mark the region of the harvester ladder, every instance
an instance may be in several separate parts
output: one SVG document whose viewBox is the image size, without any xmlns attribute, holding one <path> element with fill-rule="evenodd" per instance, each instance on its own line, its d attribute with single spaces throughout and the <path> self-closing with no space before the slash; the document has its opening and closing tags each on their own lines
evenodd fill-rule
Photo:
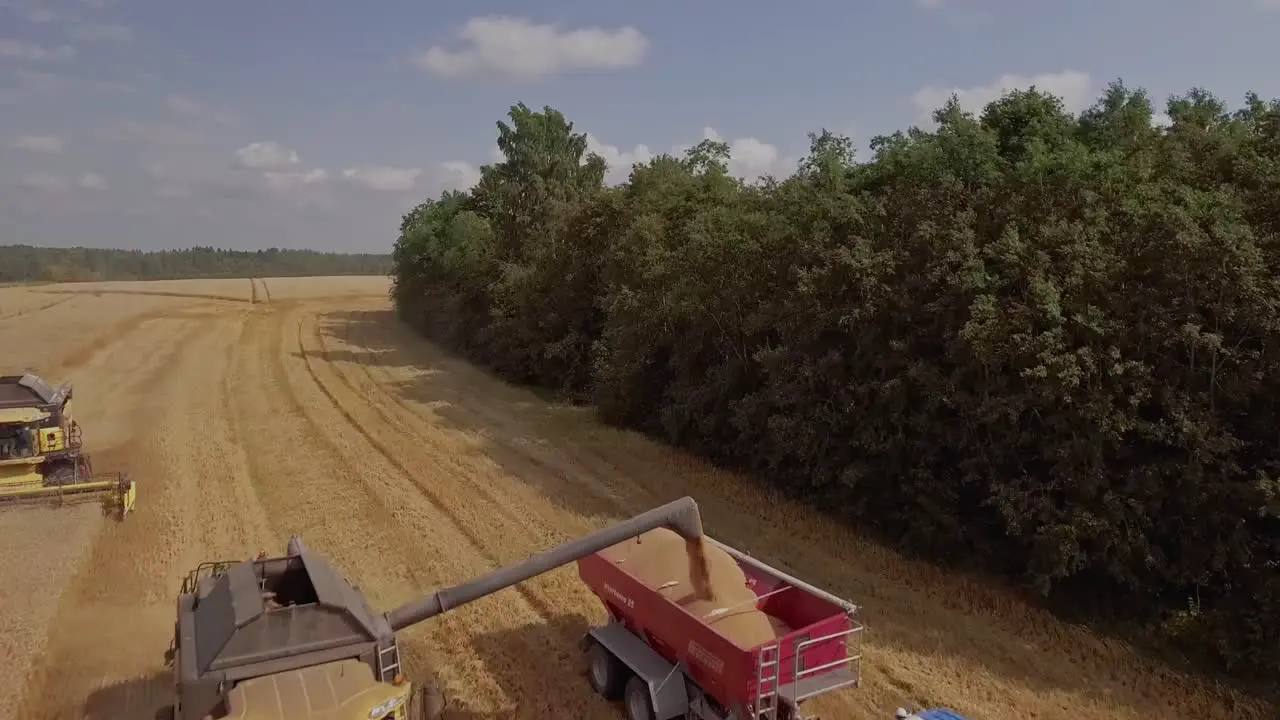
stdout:
<svg viewBox="0 0 1280 720">
<path fill-rule="evenodd" d="M 775 720 L 778 716 L 778 696 L 780 673 L 780 646 L 777 642 L 760 648 L 757 670 L 755 717 L 761 720 L 768 718 Z M 765 682 L 770 682 L 770 686 L 766 691 Z"/>
<path fill-rule="evenodd" d="M 400 668 L 398 649 L 398 645 L 394 643 L 386 647 L 378 649 L 377 654 L 377 661 L 379 678 L 381 682 L 388 683 L 393 683 L 397 675 L 396 671 Z M 390 662 L 387 662 L 389 656 Z"/>
</svg>

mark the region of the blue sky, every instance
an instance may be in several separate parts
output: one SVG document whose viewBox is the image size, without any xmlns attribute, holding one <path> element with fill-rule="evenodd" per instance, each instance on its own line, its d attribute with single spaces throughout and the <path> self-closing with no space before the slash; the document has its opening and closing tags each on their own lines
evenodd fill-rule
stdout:
<svg viewBox="0 0 1280 720">
<path fill-rule="evenodd" d="M 387 251 L 394 239 L 401 213 L 421 198 L 474 180 L 477 165 L 493 161 L 495 124 L 515 102 L 560 108 L 613 166 L 613 179 L 625 178 L 631 162 L 715 136 L 731 142 L 735 173 L 787 175 L 807 146 L 806 132 L 824 127 L 852 135 L 863 148 L 872 135 L 927 121 L 927 113 L 953 91 L 975 109 L 1004 89 L 1035 84 L 1060 94 L 1074 110 L 1089 105 L 1112 78 L 1147 88 L 1158 101 L 1198 84 L 1237 105 L 1247 90 L 1280 97 L 1280 0 L 873 0 L 845 2 L 546 0 L 540 3 L 295 0 L 184 2 L 173 0 L 0 0 L 0 242 L 154 249 L 197 245 Z"/>
</svg>

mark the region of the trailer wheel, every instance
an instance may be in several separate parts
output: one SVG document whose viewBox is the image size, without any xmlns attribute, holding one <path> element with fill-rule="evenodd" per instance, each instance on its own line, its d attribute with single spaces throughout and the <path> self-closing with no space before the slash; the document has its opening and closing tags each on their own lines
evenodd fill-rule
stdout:
<svg viewBox="0 0 1280 720">
<path fill-rule="evenodd" d="M 622 696 L 626 673 L 622 664 L 612 653 L 597 642 L 592 642 L 589 651 L 589 680 L 594 690 L 606 699 L 612 701 L 618 700 Z"/>
<path fill-rule="evenodd" d="M 625 688 L 624 699 L 625 717 L 629 720 L 656 720 L 648 683 L 637 676 L 632 676 L 628 681 Z"/>
</svg>

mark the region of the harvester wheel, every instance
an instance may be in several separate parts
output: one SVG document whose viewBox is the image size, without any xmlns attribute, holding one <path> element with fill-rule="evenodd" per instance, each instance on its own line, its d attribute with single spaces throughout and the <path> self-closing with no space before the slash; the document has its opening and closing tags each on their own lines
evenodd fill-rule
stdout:
<svg viewBox="0 0 1280 720">
<path fill-rule="evenodd" d="M 622 696 L 627 674 L 622 664 L 612 653 L 597 642 L 592 642 L 589 651 L 589 680 L 594 690 L 609 701 L 617 700 Z"/>
<path fill-rule="evenodd" d="M 627 720 L 655 720 L 656 716 L 653 706 L 648 683 L 637 676 L 632 676 L 627 682 L 624 694 L 624 707 Z"/>
</svg>

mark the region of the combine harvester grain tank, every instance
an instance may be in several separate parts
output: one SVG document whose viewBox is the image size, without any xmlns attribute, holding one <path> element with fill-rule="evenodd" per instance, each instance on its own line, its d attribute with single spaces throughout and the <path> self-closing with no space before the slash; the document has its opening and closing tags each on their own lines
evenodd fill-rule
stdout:
<svg viewBox="0 0 1280 720">
<path fill-rule="evenodd" d="M 0 376 L 0 502 L 63 501 L 100 498 L 122 520 L 135 508 L 137 486 L 126 473 L 117 472 L 98 474 L 93 473 L 90 455 L 84 451 L 80 426 L 72 417 L 69 408 L 73 389 L 70 382 L 55 388 L 40 377 L 32 374 Z"/>
<path fill-rule="evenodd" d="M 163 715 L 178 720 L 436 720 L 444 713 L 445 699 L 432 680 L 418 687 L 408 680 L 396 636 L 399 631 L 576 560 L 581 578 L 604 603 L 611 619 L 582 638 L 590 660 L 590 684 L 611 700 L 620 698 L 627 720 L 806 720 L 800 708 L 807 699 L 858 683 L 860 655 L 849 647 L 861 630 L 854 605 L 704 536 L 697 504 L 687 497 L 382 614 L 372 610 L 361 593 L 298 537 L 291 538 L 284 556 L 202 564 L 188 575 L 178 597 L 174 640 L 167 655 L 174 672 L 175 702 Z M 758 607 L 786 627 L 778 640 L 745 650 L 736 646 L 705 621 L 641 582 L 603 552 L 659 528 L 671 529 L 686 540 L 710 543 L 735 558 L 758 598 Z"/>
</svg>

